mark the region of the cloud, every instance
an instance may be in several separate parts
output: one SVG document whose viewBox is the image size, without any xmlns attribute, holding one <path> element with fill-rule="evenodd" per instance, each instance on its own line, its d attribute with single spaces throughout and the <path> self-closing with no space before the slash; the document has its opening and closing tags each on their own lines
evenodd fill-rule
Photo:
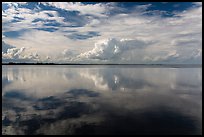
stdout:
<svg viewBox="0 0 204 137">
<path fill-rule="evenodd" d="M 145 48 L 148 44 L 149 43 L 139 40 L 131 40 L 123 39 L 119 40 L 112 38 L 114 39 L 110 39 L 96 43 L 95 42 L 95 47 L 91 50 L 81 54 L 77 57 L 82 58 L 96 59 L 103 60 L 108 60 L 113 59 L 119 56 L 125 52 L 131 50 L 141 48 Z"/>
<path fill-rule="evenodd" d="M 134 8 L 139 12 L 144 12 L 145 11 L 153 5 L 151 4 L 148 4 L 144 5 L 139 5 Z"/>
<path fill-rule="evenodd" d="M 191 7 L 184 10 L 172 11 L 163 11 L 160 9 L 155 8 L 155 4 L 135 5 L 128 9 L 123 2 L 123 6 L 117 3 L 97 3 L 93 4 L 61 2 L 57 3 L 49 3 L 45 2 L 36 4 L 32 3 L 20 4 L 11 4 L 9 8 L 3 5 L 2 16 L 2 37 L 5 42 L 19 49 L 25 46 L 26 51 L 36 53 L 41 57 L 42 61 L 49 56 L 49 59 L 56 62 L 73 61 L 79 61 L 91 63 L 96 60 L 101 62 L 110 60 L 113 62 L 120 63 L 125 60 L 131 63 L 144 63 L 148 60 L 153 62 L 170 60 L 175 63 L 178 62 L 193 62 L 196 60 L 201 63 L 202 43 L 202 3 L 185 3 L 193 5 Z M 64 58 L 65 54 L 63 54 L 63 50 L 74 51 L 74 54 L 69 54 L 67 59 Z M 194 52 L 193 57 L 189 58 L 193 51 Z M 170 54 L 176 51 L 175 55 Z M 163 5 L 168 7 L 168 3 Z M 128 39 L 125 41 L 120 41 L 123 39 Z"/>
<path fill-rule="evenodd" d="M 25 50 L 27 49 L 23 47 L 21 48 L 12 48 L 8 49 L 6 53 L 2 53 L 2 60 L 8 62 L 35 62 L 39 61 L 39 55 L 36 53 L 30 53 Z"/>
<path fill-rule="evenodd" d="M 8 49 L 11 49 L 15 47 L 8 44 L 6 44 L 3 40 L 2 43 L 2 53 L 7 53 Z"/>
<path fill-rule="evenodd" d="M 51 6 L 65 10 L 70 11 L 77 11 L 81 13 L 79 14 L 89 15 L 100 16 L 104 16 L 107 10 L 107 6 L 104 4 L 99 3 L 97 4 L 84 4 L 80 2 L 42 2 L 42 4 L 49 6 Z"/>
<path fill-rule="evenodd" d="M 3 32 L 8 31 L 18 31 L 24 29 L 33 29 L 37 28 L 39 29 L 44 27 L 44 25 L 49 25 L 49 23 L 51 23 L 55 22 L 55 24 L 65 25 L 69 24 L 68 20 L 66 23 L 62 20 L 64 20 L 64 17 L 59 17 L 57 11 L 50 10 L 34 9 L 30 9 L 25 7 L 19 6 L 15 6 L 14 7 L 15 3 L 11 3 L 13 4 L 7 6 L 10 8 L 3 10 L 2 11 L 2 18 Z M 39 5 L 35 5 L 34 7 L 38 6 Z M 19 4 L 17 3 L 16 3 L 17 5 Z"/>
<path fill-rule="evenodd" d="M 155 62 L 159 62 L 162 61 L 166 62 L 179 58 L 180 56 L 177 52 L 176 50 L 172 51 L 171 51 L 165 55 L 153 56 L 154 57 L 145 56 L 144 59 L 145 60 L 149 62 L 153 62 L 151 61 Z"/>
<path fill-rule="evenodd" d="M 192 4 L 194 4 L 199 7 L 202 6 L 202 2 L 195 2 Z"/>
<path fill-rule="evenodd" d="M 29 52 L 29 49 L 27 49 L 24 47 L 18 48 L 14 46 L 12 46 L 8 44 L 6 44 L 3 40 L 2 42 L 2 60 L 8 62 L 27 62 L 27 61 L 31 62 L 35 62 L 39 60 L 39 55 L 36 53 Z"/>
</svg>

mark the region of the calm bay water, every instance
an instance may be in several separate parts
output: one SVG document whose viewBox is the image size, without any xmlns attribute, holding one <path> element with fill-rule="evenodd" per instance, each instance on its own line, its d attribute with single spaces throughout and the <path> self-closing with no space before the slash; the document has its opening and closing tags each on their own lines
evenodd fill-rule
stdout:
<svg viewBox="0 0 204 137">
<path fill-rule="evenodd" d="M 2 134 L 202 134 L 202 68 L 182 68 L 152 67 L 122 66 L 32 66 L 2 66 Z"/>
</svg>

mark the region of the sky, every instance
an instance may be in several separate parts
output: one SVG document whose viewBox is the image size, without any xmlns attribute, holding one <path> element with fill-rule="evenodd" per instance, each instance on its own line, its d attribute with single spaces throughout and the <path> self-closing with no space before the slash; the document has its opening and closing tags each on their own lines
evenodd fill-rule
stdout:
<svg viewBox="0 0 204 137">
<path fill-rule="evenodd" d="M 140 64 L 140 63 L 149 64 L 202 64 L 202 2 L 117 2 L 66 2 L 2 2 L 2 62 L 43 62 L 66 63 L 95 63 Z"/>
</svg>

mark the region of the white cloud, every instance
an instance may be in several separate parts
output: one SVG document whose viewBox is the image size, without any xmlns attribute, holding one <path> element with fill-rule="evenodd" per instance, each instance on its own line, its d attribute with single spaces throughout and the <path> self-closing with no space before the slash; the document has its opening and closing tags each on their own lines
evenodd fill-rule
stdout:
<svg viewBox="0 0 204 137">
<path fill-rule="evenodd" d="M 78 56 L 80 58 L 88 58 L 93 59 L 108 60 L 113 59 L 117 57 L 123 53 L 130 50 L 140 48 L 145 48 L 148 44 L 148 42 L 146 42 L 139 40 L 128 40 L 120 39 L 122 40 L 113 39 L 109 39 L 98 43 L 95 43 L 95 47 L 91 50 L 87 52 L 83 53 Z"/>
<path fill-rule="evenodd" d="M 198 6 L 202 6 L 202 2 L 194 2 L 194 4 Z"/>
<path fill-rule="evenodd" d="M 17 48 L 8 49 L 7 53 L 2 53 L 2 60 L 8 62 L 6 61 L 13 62 L 35 62 L 40 61 L 40 59 L 37 53 L 27 53 L 26 49 L 24 47 L 19 49 Z"/>
<path fill-rule="evenodd" d="M 170 60 L 171 62 L 171 60 L 179 57 L 180 56 L 175 49 L 174 51 L 170 51 L 167 53 L 165 54 L 167 55 L 161 55 L 155 56 L 149 57 L 151 56 L 146 56 L 145 55 L 144 60 L 148 62 L 152 62 L 153 60 L 153 62 L 168 61 Z"/>
<path fill-rule="evenodd" d="M 8 44 L 6 44 L 3 40 L 2 43 L 2 53 L 7 53 L 7 50 L 13 48 L 15 47 Z"/>
<path fill-rule="evenodd" d="M 35 52 L 31 52 L 29 48 L 25 48 L 25 47 L 18 48 L 14 46 L 7 44 L 3 41 L 2 42 L 2 59 L 4 60 L 8 60 L 14 62 L 21 60 L 22 61 L 28 61 L 35 62 L 41 60 L 43 59 Z"/>
<path fill-rule="evenodd" d="M 70 58 L 71 60 L 71 56 L 76 57 L 75 55 L 85 50 L 86 50 L 87 47 L 85 46 L 83 50 L 83 46 L 85 45 L 90 44 L 92 43 L 88 41 L 83 43 L 79 41 L 72 40 L 60 33 L 55 33 L 43 31 L 33 30 L 31 31 L 25 32 L 23 35 L 17 38 L 13 38 L 11 39 L 7 37 L 4 38 L 5 42 L 9 43 L 11 45 L 16 45 L 12 47 L 14 47 L 18 49 L 20 49 L 23 47 L 27 48 L 26 49 L 27 56 L 33 56 L 32 53 L 34 54 L 37 53 L 39 57 L 39 60 L 43 61 L 47 61 L 48 55 L 50 61 L 69 61 Z M 4 57 L 10 58 L 13 56 L 5 56 L 4 54 Z"/>
<path fill-rule="evenodd" d="M 155 11 L 146 11 L 151 5 L 136 6 L 134 11 L 129 11 L 129 13 L 123 12 L 124 9 L 117 7 L 117 4 L 108 4 L 100 3 L 96 4 L 68 3 L 42 3 L 45 5 L 50 5 L 62 9 L 72 11 L 79 11 L 80 16 L 86 18 L 85 20 L 80 20 L 86 25 L 79 27 L 58 27 L 50 26 L 50 27 L 59 29 L 53 32 L 34 30 L 32 28 L 41 28 L 46 23 L 43 21 L 33 23 L 32 21 L 38 18 L 43 19 L 55 20 L 57 22 L 64 25 L 71 25 L 72 23 L 63 21 L 66 18 L 59 16 L 57 11 L 32 11 L 28 9 L 14 7 L 7 11 L 2 11 L 3 33 L 9 31 L 18 31 L 26 28 L 28 30 L 22 35 L 16 38 L 9 38 L 2 34 L 2 37 L 5 42 L 18 48 L 24 47 L 31 52 L 36 53 L 45 58 L 49 56 L 50 59 L 60 61 L 76 61 L 80 59 L 85 59 L 90 62 L 96 59 L 101 61 L 108 60 L 116 61 L 118 63 L 124 59 L 131 62 L 144 62 L 148 60 L 155 61 L 159 61 L 172 60 L 173 63 L 178 61 L 183 62 L 189 61 L 190 57 L 189 56 L 193 53 L 191 59 L 196 59 L 201 60 L 202 46 L 202 7 L 200 3 L 196 3 L 193 7 L 181 12 L 174 12 L 175 16 L 163 17 Z M 95 32 L 99 35 L 86 39 L 72 39 L 68 36 L 72 34 L 78 34 L 80 35 L 89 34 L 89 32 Z M 26 19 L 19 22 L 15 22 L 11 23 L 11 20 L 16 16 Z M 144 12 L 153 12 L 152 16 L 145 15 Z M 117 14 L 110 15 L 109 13 L 113 9 Z M 101 40 L 108 40 L 105 42 L 100 43 Z M 121 39 L 129 39 L 125 41 L 121 41 Z M 53 17 L 47 16 L 52 13 Z M 133 46 L 122 46 L 124 45 L 135 45 Z M 5 25 L 4 24 L 10 22 L 10 23 Z"/>
<path fill-rule="evenodd" d="M 58 13 L 55 11 L 46 11 L 48 10 L 40 11 L 33 11 L 29 9 L 23 8 L 9 8 L 9 9 L 3 12 L 2 20 L 3 26 L 3 32 L 6 31 L 18 31 L 24 29 L 38 28 L 42 28 L 44 27 L 43 25 L 48 21 L 55 21 L 63 25 L 68 25 L 71 23 L 67 22 L 66 23 L 62 20 L 64 20 L 64 17 L 59 17 Z M 17 18 L 21 18 L 20 21 L 15 22 L 11 23 L 11 21 L 16 19 Z M 37 22 L 32 22 L 36 20 L 36 19 L 40 20 Z M 48 16 L 48 14 L 50 14 L 53 16 Z"/>
<path fill-rule="evenodd" d="M 42 2 L 42 4 L 56 7 L 57 8 L 58 8 L 69 11 L 79 11 L 81 15 L 82 14 L 86 15 L 86 14 L 98 16 L 104 16 L 107 10 L 107 8 L 105 4 L 97 3 L 99 4 L 85 4 L 78 2 Z"/>
<path fill-rule="evenodd" d="M 189 60 L 189 54 L 195 49 L 199 49 L 199 51 L 202 51 L 202 7 L 192 8 L 183 12 L 179 13 L 172 17 L 164 18 L 157 16 L 143 16 L 136 14 L 132 13 L 128 14 L 119 14 L 108 19 L 110 20 L 103 21 L 94 28 L 95 30 L 100 32 L 102 39 L 106 39 L 112 37 L 120 39 L 125 38 L 135 39 L 139 39 L 145 41 L 155 41 L 148 44 L 149 45 L 142 50 L 139 51 L 143 52 L 143 56 L 144 62 L 146 61 L 145 56 L 149 56 L 152 62 L 157 61 L 164 61 L 171 60 L 173 64 L 178 61 L 181 63 L 187 63 Z M 108 48 L 104 47 L 100 48 L 96 46 L 91 50 L 80 55 L 91 58 L 98 58 L 105 59 L 112 58 L 118 54 L 114 54 L 114 49 L 116 49 L 113 45 Z M 132 58 L 136 59 L 141 57 L 137 53 L 138 50 L 135 50 L 135 54 Z M 201 56 L 197 57 L 197 59 L 201 60 Z M 130 50 L 129 53 L 133 52 L 133 50 Z M 104 51 L 100 49 L 107 49 Z M 199 53 L 195 55 L 199 55 Z M 177 52 L 174 54 L 172 53 Z"/>
<path fill-rule="evenodd" d="M 135 7 L 136 11 L 140 12 L 144 12 L 145 11 L 150 7 L 153 5 L 151 4 L 148 4 L 144 5 L 138 5 Z"/>
</svg>

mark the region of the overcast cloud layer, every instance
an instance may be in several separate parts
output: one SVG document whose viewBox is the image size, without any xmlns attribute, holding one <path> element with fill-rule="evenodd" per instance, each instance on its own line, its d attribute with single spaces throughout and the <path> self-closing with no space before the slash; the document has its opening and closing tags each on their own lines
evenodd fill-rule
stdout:
<svg viewBox="0 0 204 137">
<path fill-rule="evenodd" d="M 202 3 L 179 2 L 163 3 L 146 3 L 142 2 L 128 3 L 99 3 L 45 2 L 2 2 L 2 62 L 45 62 L 68 63 L 173 63 L 202 64 Z"/>
</svg>

